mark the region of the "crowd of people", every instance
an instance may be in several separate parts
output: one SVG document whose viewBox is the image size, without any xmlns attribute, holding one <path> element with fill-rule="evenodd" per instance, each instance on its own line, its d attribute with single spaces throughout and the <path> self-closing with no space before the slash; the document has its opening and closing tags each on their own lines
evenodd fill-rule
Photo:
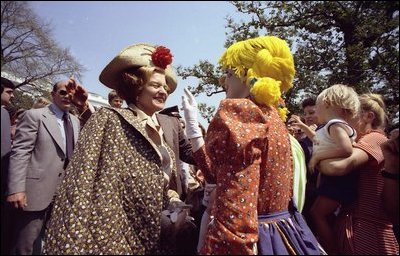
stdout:
<svg viewBox="0 0 400 256">
<path fill-rule="evenodd" d="M 51 92 L 52 102 L 40 97 L 31 109 L 15 111 L 11 116 L 5 107 L 10 104 L 15 86 L 10 80 L 2 77 L 1 166 L 1 245 L 2 254 L 34 255 L 39 254 L 112 254 L 116 255 L 147 254 L 285 255 L 366 254 L 386 255 L 399 253 L 398 240 L 399 149 L 398 120 L 388 120 L 382 95 L 370 93 L 358 95 L 351 86 L 335 84 L 320 92 L 316 98 L 306 98 L 302 103 L 303 112 L 289 115 L 282 96 L 292 87 L 296 73 L 293 55 L 286 41 L 274 36 L 263 36 L 237 42 L 226 49 L 218 62 L 225 72 L 219 81 L 226 95 L 206 130 L 198 122 L 198 106 L 194 97 L 186 87 L 182 96 L 182 117 L 178 105 L 165 108 L 166 100 L 178 86 L 176 74 L 172 66 L 173 56 L 168 47 L 145 44 L 135 44 L 122 49 L 104 68 L 99 76 L 100 82 L 111 89 L 108 97 L 109 107 L 95 108 L 89 103 L 87 90 L 72 77 L 55 83 Z"/>
</svg>

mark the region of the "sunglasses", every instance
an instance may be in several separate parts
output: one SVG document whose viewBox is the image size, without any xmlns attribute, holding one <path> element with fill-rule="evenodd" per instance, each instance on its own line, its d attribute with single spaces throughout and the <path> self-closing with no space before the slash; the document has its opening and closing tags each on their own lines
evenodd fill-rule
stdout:
<svg viewBox="0 0 400 256">
<path fill-rule="evenodd" d="M 65 96 L 69 93 L 65 90 L 60 90 L 59 89 L 58 94 L 62 96 Z"/>
</svg>

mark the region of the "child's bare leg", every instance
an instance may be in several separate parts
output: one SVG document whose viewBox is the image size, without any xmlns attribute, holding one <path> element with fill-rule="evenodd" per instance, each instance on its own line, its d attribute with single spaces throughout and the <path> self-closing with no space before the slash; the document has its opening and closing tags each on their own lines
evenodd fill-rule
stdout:
<svg viewBox="0 0 400 256">
<path fill-rule="evenodd" d="M 337 254 L 336 245 L 336 241 L 333 229 L 332 217 L 334 217 L 334 213 L 340 205 L 337 201 L 324 196 L 318 196 L 311 208 L 310 213 L 313 219 L 315 227 L 316 234 L 315 234 L 318 238 L 321 244 L 328 254 Z"/>
</svg>

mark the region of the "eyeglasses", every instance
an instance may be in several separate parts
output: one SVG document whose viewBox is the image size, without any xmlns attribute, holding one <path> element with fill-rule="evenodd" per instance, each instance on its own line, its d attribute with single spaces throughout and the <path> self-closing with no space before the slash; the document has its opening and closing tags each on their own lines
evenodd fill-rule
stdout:
<svg viewBox="0 0 400 256">
<path fill-rule="evenodd" d="M 58 94 L 62 96 L 65 96 L 69 93 L 65 90 L 60 90 L 59 89 Z"/>
</svg>

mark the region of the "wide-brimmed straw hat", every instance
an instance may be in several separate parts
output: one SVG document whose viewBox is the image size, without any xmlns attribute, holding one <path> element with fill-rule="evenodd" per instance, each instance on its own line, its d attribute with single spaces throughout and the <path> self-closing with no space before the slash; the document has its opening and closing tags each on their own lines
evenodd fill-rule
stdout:
<svg viewBox="0 0 400 256">
<path fill-rule="evenodd" d="M 163 67 L 157 66 L 153 63 L 152 58 L 152 54 L 156 51 L 156 47 L 148 44 L 135 44 L 137 45 L 132 45 L 125 48 L 104 68 L 99 77 L 100 82 L 101 82 L 109 88 L 116 89 L 117 86 L 120 80 L 120 76 L 121 72 L 130 68 L 137 67 L 145 66 L 150 67 L 156 67 L 165 69 L 165 72 L 167 83 L 170 88 L 170 94 L 176 89 L 177 83 L 177 78 L 174 70 L 172 66 L 168 64 L 165 68 Z"/>
</svg>

